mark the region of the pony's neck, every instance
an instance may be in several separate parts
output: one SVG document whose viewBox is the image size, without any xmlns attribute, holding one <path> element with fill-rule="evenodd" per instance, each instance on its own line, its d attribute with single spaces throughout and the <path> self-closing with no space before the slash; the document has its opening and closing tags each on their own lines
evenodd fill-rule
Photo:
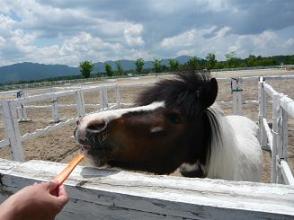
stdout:
<svg viewBox="0 0 294 220">
<path fill-rule="evenodd" d="M 210 151 L 207 155 L 207 162 L 205 168 L 205 173 L 208 178 L 212 178 L 233 179 L 235 174 L 234 175 L 234 170 L 237 158 L 238 151 L 236 148 L 236 141 L 233 130 L 230 125 L 227 121 L 222 112 L 217 106 L 213 106 L 207 110 L 207 116 L 209 121 L 210 127 L 211 136 Z"/>
</svg>

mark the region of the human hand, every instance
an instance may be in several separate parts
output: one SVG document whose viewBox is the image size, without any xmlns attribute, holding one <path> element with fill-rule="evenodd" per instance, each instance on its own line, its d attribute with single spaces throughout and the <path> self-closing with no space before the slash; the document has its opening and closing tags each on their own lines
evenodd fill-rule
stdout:
<svg viewBox="0 0 294 220">
<path fill-rule="evenodd" d="M 35 184 L 31 186 L 28 186 L 22 189 L 10 197 L 0 205 L 0 220 L 53 220 L 57 214 L 61 211 L 64 206 L 68 201 L 68 196 L 65 190 L 64 185 L 58 186 L 58 183 L 54 182 L 45 182 L 43 183 Z"/>
</svg>

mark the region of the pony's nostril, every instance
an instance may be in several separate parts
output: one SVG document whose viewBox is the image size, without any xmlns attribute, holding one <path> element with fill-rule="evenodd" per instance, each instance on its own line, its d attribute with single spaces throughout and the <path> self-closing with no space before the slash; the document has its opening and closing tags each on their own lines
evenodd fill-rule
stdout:
<svg viewBox="0 0 294 220">
<path fill-rule="evenodd" d="M 108 124 L 104 121 L 102 121 L 98 123 L 97 122 L 92 124 L 89 124 L 86 129 L 88 132 L 95 133 L 99 133 L 106 129 L 107 125 Z"/>
</svg>

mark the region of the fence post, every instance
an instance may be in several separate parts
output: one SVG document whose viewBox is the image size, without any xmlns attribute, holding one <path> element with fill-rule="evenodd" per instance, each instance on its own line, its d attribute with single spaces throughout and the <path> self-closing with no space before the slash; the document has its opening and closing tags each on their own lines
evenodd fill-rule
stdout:
<svg viewBox="0 0 294 220">
<path fill-rule="evenodd" d="M 58 110 L 58 100 L 56 96 L 54 91 L 52 91 L 52 113 L 53 123 L 57 123 L 60 122 L 60 118 Z"/>
<path fill-rule="evenodd" d="M 17 104 L 17 111 L 18 121 L 20 122 L 24 122 L 29 121 L 27 117 L 27 115 L 25 107 L 23 103 L 18 101 Z M 25 99 L 26 94 L 21 90 L 19 91 L 18 91 L 16 96 L 17 98 L 17 100 L 24 99 Z"/>
<path fill-rule="evenodd" d="M 282 148 L 281 134 L 280 131 L 279 127 L 281 123 L 281 107 L 279 102 L 280 98 L 280 94 L 275 94 L 273 95 L 272 114 L 272 127 L 273 141 L 272 158 L 272 162 L 271 179 L 272 183 L 277 183 L 278 179 L 278 175 L 279 169 L 278 170 L 279 159 L 279 155 L 278 153 L 280 148 Z"/>
<path fill-rule="evenodd" d="M 121 102 L 120 91 L 119 85 L 116 85 L 115 89 L 116 97 L 116 103 L 118 108 L 122 107 L 121 106 Z"/>
<path fill-rule="evenodd" d="M 242 78 L 238 77 L 240 78 L 231 78 L 231 91 L 233 95 L 233 114 L 238 115 L 242 115 L 242 82 Z"/>
<path fill-rule="evenodd" d="M 263 117 L 264 119 L 267 115 L 267 105 L 266 94 L 264 90 L 264 81 L 263 77 L 260 77 L 258 84 L 258 92 L 259 110 L 259 139 L 262 149 L 266 150 L 270 150 L 270 148 L 268 145 L 267 141 L 267 137 L 263 124 Z"/>
<path fill-rule="evenodd" d="M 18 161 L 24 161 L 24 154 L 22 145 L 21 140 L 21 136 L 18 123 L 17 116 L 17 103 L 13 101 L 2 101 L 2 106 L 3 110 L 6 134 L 8 135 L 8 137 L 10 144 L 12 156 L 12 159 Z"/>
<path fill-rule="evenodd" d="M 282 146 L 280 157 L 281 158 L 287 161 L 288 159 L 288 114 L 283 108 L 282 111 L 282 116 L 281 114 L 282 119 L 281 121 L 282 123 L 280 128 L 281 128 Z"/>
<path fill-rule="evenodd" d="M 78 116 L 80 117 L 85 115 L 85 105 L 84 98 L 82 90 L 77 90 L 76 93 L 76 98 L 77 108 Z"/>
<path fill-rule="evenodd" d="M 107 109 L 108 107 L 108 98 L 107 91 L 107 87 L 101 87 L 100 90 L 100 110 L 102 111 Z"/>
<path fill-rule="evenodd" d="M 278 117 L 278 136 L 277 138 L 278 142 L 277 149 L 277 183 L 285 184 L 282 174 L 281 167 L 281 160 L 283 160 L 287 161 L 288 157 L 288 115 L 286 111 L 280 106 Z M 282 93 L 279 97 L 280 98 L 284 96 Z"/>
</svg>

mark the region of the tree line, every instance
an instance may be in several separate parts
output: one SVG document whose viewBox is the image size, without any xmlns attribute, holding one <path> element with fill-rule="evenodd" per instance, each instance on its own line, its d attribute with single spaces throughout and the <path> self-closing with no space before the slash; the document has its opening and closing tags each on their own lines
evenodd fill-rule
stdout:
<svg viewBox="0 0 294 220">
<path fill-rule="evenodd" d="M 146 68 L 144 59 L 140 58 L 135 61 L 135 68 L 132 70 L 124 70 L 120 62 L 116 62 L 114 68 L 109 64 L 106 63 L 104 66 L 105 71 L 103 73 L 99 72 L 94 72 L 94 64 L 90 61 L 84 61 L 80 63 L 80 75 L 76 75 L 64 76 L 42 79 L 38 80 L 18 81 L 17 82 L 5 83 L 5 85 L 12 84 L 32 83 L 39 82 L 50 81 L 69 80 L 87 78 L 91 77 L 110 76 L 118 76 L 138 74 L 147 74 L 151 72 L 155 72 L 157 74 L 163 72 L 172 72 L 189 70 L 206 69 L 210 70 L 213 69 L 238 68 L 276 66 L 283 64 L 288 65 L 294 65 L 294 55 L 286 55 L 266 57 L 251 55 L 243 59 L 239 58 L 233 53 L 226 54 L 224 61 L 218 61 L 214 53 L 210 53 L 203 59 L 199 58 L 195 56 L 190 58 L 185 64 L 181 64 L 175 59 L 170 59 L 167 63 L 163 63 L 163 60 L 158 59 L 154 59 L 152 68 Z M 294 67 L 291 67 L 292 70 Z M 4 84 L 0 84 L 0 86 Z"/>
<path fill-rule="evenodd" d="M 120 76 L 132 73 L 135 74 L 140 74 L 152 72 L 158 73 L 165 72 L 171 72 L 191 70 L 198 70 L 205 69 L 209 70 L 214 69 L 237 68 L 255 67 L 262 66 L 273 66 L 285 64 L 294 64 L 294 55 L 278 56 L 265 57 L 261 56 L 250 55 L 246 58 L 241 58 L 237 57 L 235 53 L 232 52 L 225 55 L 226 60 L 222 61 L 217 60 L 214 53 L 210 53 L 204 58 L 200 58 L 196 56 L 191 57 L 186 63 L 180 64 L 178 60 L 174 59 L 169 59 L 167 64 L 163 64 L 162 59 L 154 59 L 152 63 L 153 63 L 153 68 L 144 68 L 145 62 L 143 58 L 138 58 L 135 62 L 135 69 L 131 70 L 125 71 L 119 61 L 115 63 L 115 70 L 110 64 L 106 63 L 104 66 L 105 72 L 99 74 L 110 76 Z M 94 64 L 90 61 L 84 61 L 80 63 L 80 69 L 81 75 L 85 78 L 89 78 L 92 73 L 94 68 Z"/>
</svg>

